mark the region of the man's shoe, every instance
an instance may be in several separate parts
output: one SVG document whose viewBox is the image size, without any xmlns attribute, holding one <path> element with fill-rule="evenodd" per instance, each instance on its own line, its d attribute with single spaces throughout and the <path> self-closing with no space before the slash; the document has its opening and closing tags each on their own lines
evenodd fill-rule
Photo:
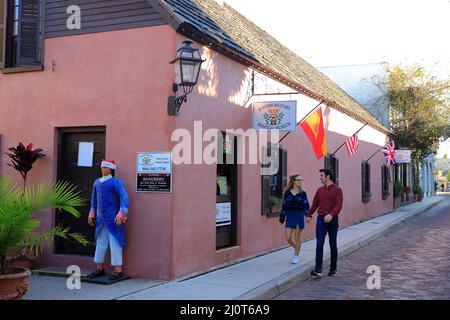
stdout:
<svg viewBox="0 0 450 320">
<path fill-rule="evenodd" d="M 321 271 L 313 270 L 312 272 L 311 270 L 311 275 L 315 277 L 321 277 L 322 275 Z"/>
<path fill-rule="evenodd" d="M 96 278 L 101 277 L 105 275 L 105 271 L 103 270 L 98 270 L 97 268 L 97 270 L 93 272 L 88 275 L 87 274 L 87 278 Z"/>
<path fill-rule="evenodd" d="M 328 274 L 328 276 L 333 277 L 335 277 L 337 273 L 337 272 L 335 269 L 334 271 L 330 271 Z"/>
<path fill-rule="evenodd" d="M 295 255 L 293 255 L 291 263 L 294 264 L 298 264 L 300 261 L 299 256 Z"/>
<path fill-rule="evenodd" d="M 123 277 L 123 276 L 122 272 L 113 272 L 111 276 L 110 276 L 108 280 L 111 281 L 115 281 Z"/>
</svg>

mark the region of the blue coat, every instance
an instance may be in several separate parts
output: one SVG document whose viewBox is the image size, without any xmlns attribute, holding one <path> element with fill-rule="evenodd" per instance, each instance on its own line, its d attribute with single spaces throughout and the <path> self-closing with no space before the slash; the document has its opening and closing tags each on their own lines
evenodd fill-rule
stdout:
<svg viewBox="0 0 450 320">
<path fill-rule="evenodd" d="M 289 189 L 284 195 L 282 209 L 279 216 L 287 218 L 286 219 L 285 227 L 295 229 L 296 229 L 298 225 L 300 229 L 304 229 L 304 217 L 309 210 L 310 206 L 308 200 L 307 195 L 305 191 L 300 192 L 294 196 Z"/>
<path fill-rule="evenodd" d="M 129 198 L 123 183 L 120 179 L 115 178 L 111 178 L 103 182 L 99 179 L 95 180 L 93 187 L 91 202 L 91 210 L 95 210 L 96 214 L 96 228 L 95 237 L 97 238 L 99 232 L 102 226 L 105 225 L 110 233 L 116 238 L 121 246 L 125 246 L 126 241 L 125 236 L 125 225 L 118 226 L 113 222 L 119 210 L 125 215 L 127 214 L 129 206 Z"/>
</svg>

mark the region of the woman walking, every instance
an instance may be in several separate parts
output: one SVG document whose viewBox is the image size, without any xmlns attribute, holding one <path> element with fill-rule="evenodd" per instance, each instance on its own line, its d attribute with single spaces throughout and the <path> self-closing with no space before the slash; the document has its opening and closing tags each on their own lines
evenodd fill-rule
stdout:
<svg viewBox="0 0 450 320">
<path fill-rule="evenodd" d="M 296 174 L 289 177 L 289 182 L 284 191 L 283 202 L 282 208 L 280 214 L 280 222 L 285 224 L 285 233 L 287 242 L 294 247 L 294 254 L 291 263 L 296 264 L 300 262 L 299 256 L 301 245 L 301 234 L 304 227 L 304 219 L 305 215 L 309 210 L 310 208 L 306 192 L 302 188 L 303 179 L 300 175 Z"/>
</svg>

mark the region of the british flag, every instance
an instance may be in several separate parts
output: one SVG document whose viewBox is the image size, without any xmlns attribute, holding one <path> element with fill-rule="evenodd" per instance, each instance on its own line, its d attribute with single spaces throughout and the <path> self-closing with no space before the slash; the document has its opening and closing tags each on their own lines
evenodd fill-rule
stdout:
<svg viewBox="0 0 450 320">
<path fill-rule="evenodd" d="M 382 150 L 385 156 L 387 163 L 387 165 L 396 164 L 395 153 L 394 147 L 395 147 L 394 141 L 390 141 Z"/>
</svg>

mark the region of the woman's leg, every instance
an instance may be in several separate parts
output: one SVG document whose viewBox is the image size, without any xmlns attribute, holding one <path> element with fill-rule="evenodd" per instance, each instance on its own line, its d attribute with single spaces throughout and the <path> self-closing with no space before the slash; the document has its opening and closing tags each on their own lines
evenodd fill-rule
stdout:
<svg viewBox="0 0 450 320">
<path fill-rule="evenodd" d="M 285 228 L 285 234 L 287 243 L 289 244 L 295 248 L 295 243 L 292 239 L 293 230 L 295 229 L 289 228 Z"/>
<path fill-rule="evenodd" d="M 297 228 L 295 230 L 295 236 L 294 234 L 295 242 L 295 247 L 294 245 L 295 251 L 295 255 L 299 256 L 301 245 L 301 238 L 302 230 L 298 225 Z"/>
</svg>

